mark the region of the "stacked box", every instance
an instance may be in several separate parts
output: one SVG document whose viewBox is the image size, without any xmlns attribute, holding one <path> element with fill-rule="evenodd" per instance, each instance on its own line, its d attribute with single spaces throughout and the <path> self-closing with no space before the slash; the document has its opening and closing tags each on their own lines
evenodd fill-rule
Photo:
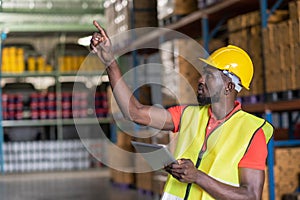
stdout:
<svg viewBox="0 0 300 200">
<path fill-rule="evenodd" d="M 153 190 L 152 186 L 153 184 L 153 179 L 152 181 L 153 174 L 152 172 L 148 172 L 146 173 L 137 173 L 136 176 L 136 183 L 135 185 L 137 189 L 144 191 L 152 192 Z"/>
<path fill-rule="evenodd" d="M 133 152 L 133 148 L 131 144 L 132 136 L 124 132 L 119 130 L 118 132 L 117 130 L 117 141 L 116 146 L 112 144 L 108 146 L 108 165 L 111 166 L 117 167 L 119 169 L 115 169 L 111 168 L 110 173 L 112 181 L 119 184 L 130 185 L 134 184 L 134 182 L 135 178 L 133 173 L 127 172 L 125 171 L 132 171 L 134 167 L 134 164 L 133 157 L 126 153 L 131 152 Z M 115 148 L 118 148 L 117 153 Z M 120 151 L 120 149 L 122 150 L 124 151 Z"/>
<path fill-rule="evenodd" d="M 158 172 L 154 172 L 152 179 L 153 183 L 153 193 L 158 195 L 161 196 L 162 196 L 164 187 L 167 180 L 167 178 L 168 174 L 164 171 L 156 171 Z"/>
<path fill-rule="evenodd" d="M 165 42 L 160 45 L 160 55 L 162 62 L 163 66 L 162 77 L 162 83 L 163 89 L 162 87 L 163 99 L 163 104 L 164 106 L 168 105 L 172 105 L 172 104 L 177 102 L 176 94 L 178 90 L 178 81 L 175 77 L 176 72 L 175 67 L 174 46 L 174 42 L 172 41 L 167 41 L 169 42 Z"/>
<path fill-rule="evenodd" d="M 136 180 L 135 185 L 138 189 L 146 191 L 152 191 L 152 175 L 153 175 L 151 167 L 149 165 L 142 156 L 137 154 L 134 161 L 135 168 L 138 173 L 136 173 Z M 153 135 L 153 133 L 147 130 L 141 130 L 143 131 L 139 131 L 136 135 L 139 136 L 135 138 L 135 141 L 139 142 L 148 143 L 152 143 Z M 143 171 L 147 171 L 149 172 L 141 173 Z"/>
<path fill-rule="evenodd" d="M 289 20 L 276 24 L 270 24 L 265 32 L 265 42 L 264 40 L 265 48 L 264 52 L 266 75 L 266 92 L 277 92 L 281 91 L 299 89 L 300 87 L 297 76 L 297 72 L 300 64 L 297 58 L 299 54 L 298 47 L 300 43 L 299 30 L 299 20 L 298 19 L 294 20 Z"/>
<path fill-rule="evenodd" d="M 281 200 L 284 194 L 293 193 L 298 187 L 298 176 L 300 172 L 300 163 L 299 159 L 294 159 L 297 158 L 300 152 L 300 148 L 298 147 L 287 147 L 281 148 L 277 147 L 279 148 L 275 148 L 274 158 L 275 160 L 274 170 L 275 188 L 275 200 Z M 268 189 L 269 185 L 268 174 L 268 168 L 266 168 L 265 178 L 265 182 L 264 186 L 262 199 L 264 200 L 268 200 L 269 198 L 269 193 Z"/>
<path fill-rule="evenodd" d="M 230 33 L 242 30 L 248 27 L 260 25 L 260 15 L 259 11 L 253 11 L 255 12 L 250 12 L 243 15 L 240 15 L 232 18 L 228 20 L 227 25 L 228 30 Z"/>
<path fill-rule="evenodd" d="M 275 166 L 274 171 L 275 173 L 276 199 L 280 200 L 283 194 L 290 193 L 294 192 L 297 189 L 298 185 L 298 175 L 300 172 L 300 163 L 299 159 L 294 159 L 299 156 L 300 150 L 299 146 L 294 148 L 276 148 L 275 151 Z"/>
<path fill-rule="evenodd" d="M 229 32 L 229 44 L 235 45 L 245 50 L 250 56 L 252 60 L 254 67 L 254 73 L 252 81 L 250 87 L 250 91 L 243 89 L 239 95 L 242 96 L 255 95 L 263 93 L 263 83 L 262 78 L 263 74 L 261 58 L 261 33 L 260 18 L 260 14 L 258 10 L 253 12 L 247 13 L 243 15 L 237 16 L 228 20 L 227 25 Z"/>
<path fill-rule="evenodd" d="M 110 169 L 110 174 L 111 180 L 115 183 L 123 185 L 131 186 L 134 182 L 135 181 L 134 174 L 116 170 L 114 169 Z"/>
<path fill-rule="evenodd" d="M 157 0 L 119 0 L 113 1 L 107 0 L 105 3 L 105 16 L 108 23 L 107 31 L 109 35 L 114 35 L 119 33 L 133 28 L 148 27 L 158 27 L 157 12 Z"/>
<path fill-rule="evenodd" d="M 251 91 L 242 90 L 240 96 L 258 95 L 264 93 L 264 80 L 266 83 L 266 88 L 267 92 L 271 92 L 280 91 L 292 88 L 290 81 L 292 75 L 296 73 L 289 67 L 283 67 L 286 66 L 290 66 L 291 58 L 291 48 L 288 46 L 292 44 L 291 34 L 292 36 L 291 22 L 287 21 L 288 11 L 280 10 L 272 14 L 268 20 L 268 27 L 261 32 L 261 21 L 259 11 L 256 11 L 239 16 L 228 20 L 228 30 L 230 31 L 229 38 L 229 43 L 236 45 L 244 49 L 249 53 L 254 65 L 254 76 L 250 87 Z M 266 81 L 264 77 L 263 64 L 262 59 L 264 59 L 265 65 Z M 294 32 L 298 29 L 294 28 Z M 262 52 L 262 44 L 264 52 Z"/>
<path fill-rule="evenodd" d="M 173 14 L 176 15 L 186 15 L 191 13 L 197 10 L 198 8 L 198 1 L 196 0 L 174 0 L 174 10 Z"/>
<path fill-rule="evenodd" d="M 296 19 L 300 18 L 300 1 L 290 1 L 288 7 L 289 5 L 289 15 L 290 19 Z"/>
<path fill-rule="evenodd" d="M 153 192 L 163 189 L 161 188 L 159 189 L 154 178 L 157 174 L 157 172 L 153 172 L 151 167 L 149 165 L 140 154 L 135 157 L 135 168 L 138 173 L 136 173 L 136 188 L 137 188 L 143 191 Z M 169 144 L 170 139 L 169 138 L 169 132 L 165 132 L 161 131 L 159 132 L 155 132 L 148 130 L 140 130 L 136 135 L 141 137 L 137 137 L 136 136 L 135 141 L 146 143 Z M 164 183 L 160 183 L 161 186 Z M 140 173 L 140 172 L 144 172 L 145 173 Z"/>
<path fill-rule="evenodd" d="M 262 43 L 261 38 L 261 28 L 259 25 L 254 25 L 240 30 L 236 32 L 230 33 L 229 38 L 229 44 L 235 45 L 245 50 L 250 56 L 252 60 L 254 67 L 254 73 L 252 81 L 250 86 L 250 90 L 249 91 L 245 90 L 245 89 L 241 91 L 240 96 L 256 95 L 264 93 L 263 92 L 263 69 L 261 57 L 261 47 Z"/>
<path fill-rule="evenodd" d="M 200 76 L 199 70 L 200 62 L 198 58 L 202 56 L 203 50 L 198 42 L 192 40 L 183 39 L 179 39 L 171 41 L 161 44 L 160 49 L 166 50 L 167 52 L 161 50 L 162 63 L 164 66 L 164 71 L 162 77 L 162 83 L 165 88 L 162 92 L 166 94 L 166 95 L 175 96 L 176 100 L 179 104 L 197 103 L 196 92 L 197 87 Z"/>
<path fill-rule="evenodd" d="M 264 53 L 266 73 L 266 92 L 276 92 L 288 90 L 294 90 L 300 88 L 300 84 L 298 80 L 299 74 L 299 69 L 300 63 L 298 58 L 299 54 L 300 36 L 299 16 L 300 6 L 299 1 L 290 1 L 289 4 L 289 13 L 290 19 L 281 22 L 276 24 L 268 24 L 267 30 L 264 30 L 264 48 L 265 46 Z"/>
<path fill-rule="evenodd" d="M 125 33 L 128 31 L 136 28 L 149 27 L 158 27 L 157 10 L 157 0 L 118 0 L 114 1 L 110 0 L 107 0 L 104 5 L 105 5 L 105 16 L 107 23 L 106 30 L 108 34 L 112 38 L 112 42 L 114 46 L 115 51 L 125 48 L 135 39 L 132 34 Z"/>
</svg>

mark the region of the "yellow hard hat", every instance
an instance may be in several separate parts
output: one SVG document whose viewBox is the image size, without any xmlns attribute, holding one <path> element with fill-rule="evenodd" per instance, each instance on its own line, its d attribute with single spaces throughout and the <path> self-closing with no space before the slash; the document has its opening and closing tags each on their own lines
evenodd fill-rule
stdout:
<svg viewBox="0 0 300 200">
<path fill-rule="evenodd" d="M 248 90 L 253 76 L 253 64 L 248 54 L 242 49 L 236 46 L 231 45 L 227 45 L 229 46 L 223 47 L 215 51 L 206 59 L 200 58 L 200 60 L 201 60 L 209 65 L 221 70 L 225 70 L 233 74 L 239 78 L 242 86 Z"/>
</svg>

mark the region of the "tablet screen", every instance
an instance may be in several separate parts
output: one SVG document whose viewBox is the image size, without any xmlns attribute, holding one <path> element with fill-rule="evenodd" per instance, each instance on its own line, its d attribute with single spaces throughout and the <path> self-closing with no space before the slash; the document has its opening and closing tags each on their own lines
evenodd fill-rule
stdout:
<svg viewBox="0 0 300 200">
<path fill-rule="evenodd" d="M 166 147 L 166 146 L 154 144 L 143 143 L 139 142 L 131 141 L 132 145 L 135 147 L 136 151 L 142 155 L 142 156 L 147 162 L 150 165 L 153 170 L 156 170 L 161 169 L 170 164 L 173 162 L 176 162 L 176 160 L 170 152 Z"/>
</svg>

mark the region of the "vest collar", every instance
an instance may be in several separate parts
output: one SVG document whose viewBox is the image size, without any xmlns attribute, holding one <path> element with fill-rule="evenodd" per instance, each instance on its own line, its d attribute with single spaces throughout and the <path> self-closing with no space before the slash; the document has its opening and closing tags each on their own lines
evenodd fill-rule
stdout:
<svg viewBox="0 0 300 200">
<path fill-rule="evenodd" d="M 231 117 L 232 115 L 233 114 L 239 110 L 241 110 L 241 103 L 237 101 L 235 101 L 235 106 L 233 110 L 229 113 L 227 114 L 225 118 L 218 120 L 214 115 L 212 111 L 211 107 L 210 105 L 208 111 L 209 115 L 211 121 L 212 120 L 216 122 L 221 122 L 225 121 Z"/>
</svg>

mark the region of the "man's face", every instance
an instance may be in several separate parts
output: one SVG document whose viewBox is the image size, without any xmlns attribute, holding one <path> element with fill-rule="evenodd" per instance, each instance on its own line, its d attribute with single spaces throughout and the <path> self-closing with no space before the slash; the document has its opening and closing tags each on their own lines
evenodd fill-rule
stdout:
<svg viewBox="0 0 300 200">
<path fill-rule="evenodd" d="M 206 66 L 208 67 L 204 67 L 203 71 L 201 73 L 201 77 L 199 80 L 197 94 L 197 98 L 199 105 L 205 105 L 219 102 L 224 86 L 224 82 L 222 76 L 222 72 L 219 70 L 212 67 Z"/>
</svg>

